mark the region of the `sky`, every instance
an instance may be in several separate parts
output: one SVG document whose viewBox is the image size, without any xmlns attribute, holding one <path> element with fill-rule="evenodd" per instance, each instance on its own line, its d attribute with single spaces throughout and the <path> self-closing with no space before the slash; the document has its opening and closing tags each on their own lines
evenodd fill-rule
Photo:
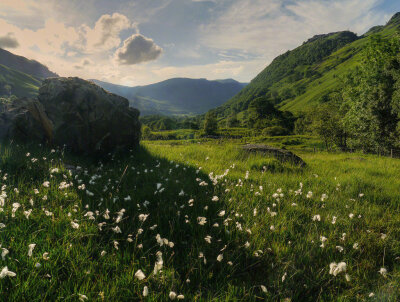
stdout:
<svg viewBox="0 0 400 302">
<path fill-rule="evenodd" d="M 248 82 L 267 66 L 276 56 L 296 47 L 314 35 L 345 30 L 350 30 L 360 35 L 373 26 L 385 24 L 395 12 L 400 11 L 400 1 L 396 0 L 84 0 L 0 0 L 0 47 L 19 55 L 39 61 L 61 76 L 78 76 L 85 79 L 96 79 L 122 85 L 132 86 L 149 84 L 175 77 L 206 78 L 210 80 L 232 78 L 242 82 Z"/>
</svg>

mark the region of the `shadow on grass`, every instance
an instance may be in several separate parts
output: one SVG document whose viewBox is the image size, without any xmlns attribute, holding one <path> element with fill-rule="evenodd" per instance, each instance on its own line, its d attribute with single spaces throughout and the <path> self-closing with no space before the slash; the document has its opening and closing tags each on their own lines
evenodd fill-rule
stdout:
<svg viewBox="0 0 400 302">
<path fill-rule="evenodd" d="M 153 299 L 165 300 L 170 290 L 183 293 L 188 300 L 255 300 L 257 296 L 265 297 L 260 288 L 274 273 L 270 264 L 276 261 L 273 255 L 264 251 L 258 251 L 259 257 L 254 256 L 254 247 L 246 248 L 246 241 L 251 242 L 249 233 L 241 227 L 242 219 L 230 212 L 223 182 L 214 185 L 207 175 L 194 167 L 184 166 L 150 154 L 145 148 L 140 147 L 132 152 L 121 152 L 97 159 L 72 155 L 59 150 L 54 152 L 36 145 L 25 146 L 3 145 L 0 151 L 1 169 L 10 175 L 9 183 L 21 189 L 19 194 L 29 199 L 34 189 L 39 188 L 48 180 L 50 167 L 71 167 L 74 186 L 69 188 L 72 197 L 60 197 L 65 191 L 51 191 L 48 200 L 42 200 L 40 206 L 53 211 L 62 207 L 66 209 L 79 203 L 82 210 L 79 230 L 88 229 L 88 234 L 81 233 L 75 236 L 67 216 L 59 218 L 60 226 L 48 231 L 52 234 L 43 235 L 55 244 L 63 241 L 63 231 L 76 250 L 77 259 L 74 265 L 85 266 L 85 262 L 98 263 L 92 274 L 106 276 L 104 280 L 94 278 L 92 282 L 93 290 L 109 288 L 110 300 L 138 300 L 145 284 L 159 292 L 150 294 Z M 71 256 L 61 256 L 55 260 L 57 269 L 52 271 L 53 285 L 42 284 L 40 290 L 46 293 L 47 299 L 58 298 L 57 288 L 64 288 L 66 292 L 78 287 L 77 271 L 65 263 Z M 147 277 L 140 286 L 130 286 L 128 282 L 133 282 L 133 272 L 139 268 L 146 272 Z M 157 252 L 162 252 L 163 264 L 163 273 L 154 274 L 153 270 L 157 257 Z M 28 292 L 10 293 L 10 297 L 28 299 L 32 298 Z M 101 253 L 104 249 L 110 256 L 110 263 L 102 261 Z M 57 176 L 57 183 L 67 179 L 68 170 Z M 86 213 L 97 212 L 92 221 Z M 101 232 L 97 225 L 104 222 Z M 105 218 L 105 212 L 109 211 L 109 219 Z M 118 223 L 118 213 L 123 213 Z M 31 218 L 30 223 L 40 223 Z M 85 183 L 85 189 L 77 189 Z M 207 186 L 199 185 L 203 180 Z M 116 231 L 117 225 L 122 233 Z"/>
<path fill-rule="evenodd" d="M 184 166 L 150 154 L 145 148 L 141 147 L 130 154 L 118 154 L 104 162 L 102 179 L 96 184 L 98 189 L 92 191 L 97 196 L 102 196 L 103 201 L 101 206 L 115 213 L 123 208 L 126 210 L 123 221 L 118 225 L 124 232 L 118 237 L 120 255 L 133 255 L 137 258 L 144 258 L 147 266 L 145 270 L 149 273 L 153 267 L 157 251 L 161 251 L 164 257 L 165 277 L 171 288 L 193 294 L 192 298 L 196 297 L 220 299 L 238 297 L 245 300 L 253 300 L 255 293 L 261 293 L 259 285 L 265 282 L 265 275 L 273 275 L 271 267 L 272 255 L 260 253 L 259 257 L 253 256 L 254 248 L 246 249 L 246 242 L 250 241 L 250 235 L 239 225 L 241 218 L 236 218 L 226 203 L 225 188 L 221 183 L 214 186 L 207 175 L 194 167 Z M 116 237 L 114 233 L 109 232 L 100 236 L 99 240 L 109 245 Z M 98 207 L 98 203 L 84 194 L 80 194 L 84 203 L 89 203 L 91 209 Z M 155 241 L 157 234 L 175 244 L 171 249 L 165 240 L 162 246 Z M 136 244 L 127 243 L 126 234 L 132 234 Z M 140 214 L 149 214 L 147 221 L 141 222 L 138 218 Z M 88 170 L 101 174 L 95 165 Z M 112 189 L 106 193 L 100 191 L 106 186 Z M 203 216 L 206 220 L 203 226 L 199 223 Z M 137 236 L 139 227 L 143 229 L 143 233 Z M 206 186 L 198 185 L 203 181 L 208 182 Z M 223 210 L 227 211 L 225 215 L 217 215 Z M 218 197 L 219 201 L 212 201 L 214 196 Z M 209 235 L 211 244 L 205 240 Z M 108 179 L 115 180 L 112 186 Z M 139 249 L 137 244 L 142 244 L 143 248 Z M 109 275 L 111 279 L 118 276 Z M 151 230 L 154 225 L 158 226 Z"/>
</svg>

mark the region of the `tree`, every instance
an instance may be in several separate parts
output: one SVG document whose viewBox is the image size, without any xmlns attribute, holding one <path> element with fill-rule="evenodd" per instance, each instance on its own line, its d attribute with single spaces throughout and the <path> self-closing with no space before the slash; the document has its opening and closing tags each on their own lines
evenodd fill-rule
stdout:
<svg viewBox="0 0 400 302">
<path fill-rule="evenodd" d="M 399 105 L 400 101 L 400 60 L 399 56 L 400 48 L 400 42 L 398 38 L 384 39 L 379 36 L 372 38 L 370 44 L 364 51 L 364 60 L 358 68 L 344 79 L 344 85 L 342 94 L 343 100 L 342 108 L 346 113 L 343 119 L 343 123 L 347 131 L 350 135 L 350 145 L 355 148 L 360 148 L 366 151 L 375 151 L 388 150 L 399 144 L 398 133 L 399 133 L 400 111 Z"/>
<path fill-rule="evenodd" d="M 237 115 L 235 114 L 233 115 L 232 115 L 227 119 L 226 126 L 229 127 L 240 127 L 240 122 L 237 118 Z"/>
<path fill-rule="evenodd" d="M 204 126 L 204 130 L 207 135 L 211 135 L 215 134 L 218 128 L 218 125 L 216 117 L 214 113 L 209 111 L 206 115 L 205 117 Z"/>
<path fill-rule="evenodd" d="M 264 96 L 265 97 L 260 97 L 256 98 L 250 102 L 248 110 L 249 114 L 248 115 L 248 125 L 252 128 L 264 128 L 268 126 L 272 126 L 270 121 L 279 114 L 272 101 L 268 97 Z"/>
<path fill-rule="evenodd" d="M 150 138 L 151 134 L 151 130 L 148 126 L 144 125 L 142 128 L 142 137 L 146 139 Z"/>
<path fill-rule="evenodd" d="M 314 133 L 321 137 L 325 144 L 327 150 L 331 149 L 335 145 L 339 147 L 340 149 L 345 150 L 347 149 L 347 135 L 341 121 L 341 115 L 339 109 L 337 105 L 333 103 L 325 103 L 315 108 L 315 109 L 308 113 L 309 117 L 305 120 L 312 120 L 310 127 Z"/>
</svg>

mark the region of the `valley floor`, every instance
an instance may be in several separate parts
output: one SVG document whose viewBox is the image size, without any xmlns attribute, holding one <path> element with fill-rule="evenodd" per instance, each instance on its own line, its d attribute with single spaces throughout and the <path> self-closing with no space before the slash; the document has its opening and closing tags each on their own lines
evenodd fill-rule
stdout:
<svg viewBox="0 0 400 302">
<path fill-rule="evenodd" d="M 0 229 L 0 301 L 165 301 L 176 300 L 197 301 L 398 301 L 400 297 L 400 177 L 400 160 L 360 154 L 313 153 L 299 149 L 295 152 L 308 163 L 303 169 L 260 155 L 249 155 L 240 150 L 238 141 L 221 142 L 211 141 L 143 141 L 139 150 L 132 151 L 127 155 L 114 155 L 99 162 L 66 154 L 61 150 L 3 144 L 0 151 L 1 164 Z"/>
</svg>

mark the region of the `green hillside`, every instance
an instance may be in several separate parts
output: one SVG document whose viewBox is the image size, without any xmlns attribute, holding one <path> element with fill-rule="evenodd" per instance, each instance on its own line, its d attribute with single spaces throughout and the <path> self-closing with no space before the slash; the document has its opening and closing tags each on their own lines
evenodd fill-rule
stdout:
<svg viewBox="0 0 400 302">
<path fill-rule="evenodd" d="M 56 73 L 49 71 L 48 67 L 34 60 L 31 60 L 24 57 L 16 55 L 4 49 L 0 48 L 0 64 L 4 65 L 8 67 L 22 72 L 33 76 L 38 78 L 59 77 Z"/>
<path fill-rule="evenodd" d="M 20 97 L 32 97 L 36 95 L 40 85 L 42 81 L 34 77 L 25 73 L 15 70 L 0 64 L 0 96 L 7 96 L 11 94 Z"/>
<path fill-rule="evenodd" d="M 400 25 L 400 14 L 396 14 L 385 26 L 378 26 L 374 27 L 364 35 L 359 37 L 355 34 L 347 31 L 314 36 L 297 48 L 279 56 L 257 76 L 242 90 L 225 104 L 216 109 L 216 113 L 223 118 L 236 113 L 239 118 L 245 116 L 251 101 L 260 96 L 268 96 L 279 109 L 298 113 L 309 109 L 318 104 L 326 102 L 333 95 L 340 85 L 340 77 L 346 74 L 356 66 L 361 60 L 361 52 L 370 40 L 370 36 L 377 34 L 384 36 L 392 36 L 398 32 Z"/>
</svg>

